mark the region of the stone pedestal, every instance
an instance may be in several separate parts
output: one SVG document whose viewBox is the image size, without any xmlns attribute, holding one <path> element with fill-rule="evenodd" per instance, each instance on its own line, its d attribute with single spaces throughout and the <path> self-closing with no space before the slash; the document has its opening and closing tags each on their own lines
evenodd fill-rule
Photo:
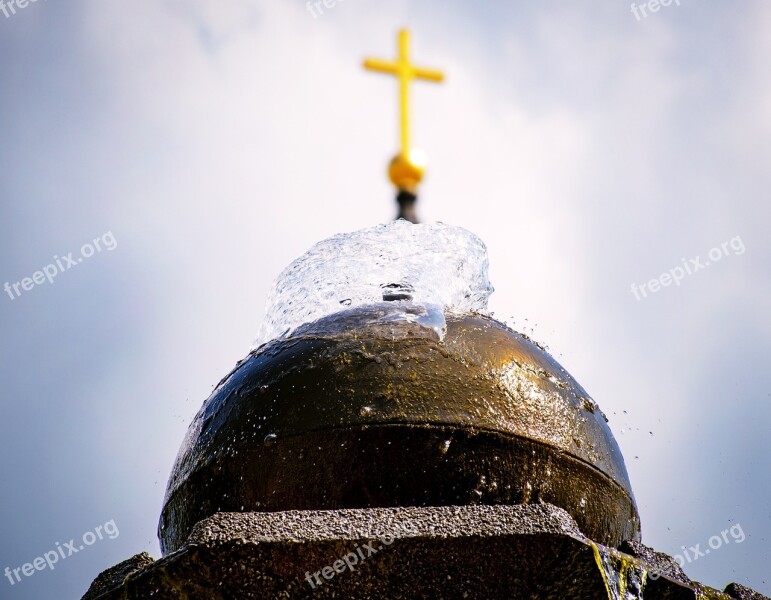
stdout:
<svg viewBox="0 0 771 600">
<path fill-rule="evenodd" d="M 570 600 L 637 598 L 652 600 L 667 598 L 764 598 L 734 584 L 727 589 L 733 596 L 690 582 L 674 561 L 639 544 L 630 547 L 640 558 L 599 546 L 584 537 L 566 511 L 547 504 L 534 505 L 356 509 L 325 511 L 293 511 L 266 513 L 220 513 L 197 523 L 183 548 L 155 562 L 144 553 L 101 574 L 82 600 L 118 600 L 155 598 L 218 599 L 342 598 L 399 600 L 415 598 L 458 599 L 553 599 Z"/>
</svg>

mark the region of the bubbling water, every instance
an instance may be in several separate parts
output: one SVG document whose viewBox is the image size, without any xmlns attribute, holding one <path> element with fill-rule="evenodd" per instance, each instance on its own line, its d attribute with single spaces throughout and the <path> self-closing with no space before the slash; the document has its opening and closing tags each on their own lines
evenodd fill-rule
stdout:
<svg viewBox="0 0 771 600">
<path fill-rule="evenodd" d="M 425 322 L 442 336 L 445 311 L 464 313 L 473 312 L 486 313 L 489 295 L 494 291 L 488 279 L 488 260 L 486 247 L 482 240 L 466 229 L 443 224 L 413 224 L 401 220 L 349 233 L 338 234 L 314 245 L 310 250 L 290 264 L 275 281 L 266 303 L 266 313 L 253 349 L 273 339 L 289 337 L 301 325 L 351 308 L 392 301 L 398 305 L 424 307 L 429 318 Z M 404 310 L 407 320 L 414 310 Z"/>
</svg>

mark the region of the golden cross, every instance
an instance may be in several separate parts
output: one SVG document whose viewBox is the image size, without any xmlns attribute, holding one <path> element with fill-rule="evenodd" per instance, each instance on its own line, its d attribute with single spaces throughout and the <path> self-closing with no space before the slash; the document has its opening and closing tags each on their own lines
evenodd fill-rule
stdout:
<svg viewBox="0 0 771 600">
<path fill-rule="evenodd" d="M 393 161 L 402 161 L 400 173 L 395 173 L 393 162 L 390 172 L 392 181 L 402 189 L 413 187 L 422 179 L 422 166 L 413 163 L 410 159 L 409 120 L 409 84 L 415 79 L 439 82 L 443 81 L 444 77 L 443 73 L 437 70 L 418 67 L 410 63 L 409 50 L 409 31 L 405 29 L 399 32 L 398 39 L 398 57 L 394 62 L 378 59 L 366 59 L 363 64 L 366 69 L 394 75 L 399 79 L 401 146 L 400 154 Z M 408 173 L 402 173 L 406 167 Z"/>
</svg>

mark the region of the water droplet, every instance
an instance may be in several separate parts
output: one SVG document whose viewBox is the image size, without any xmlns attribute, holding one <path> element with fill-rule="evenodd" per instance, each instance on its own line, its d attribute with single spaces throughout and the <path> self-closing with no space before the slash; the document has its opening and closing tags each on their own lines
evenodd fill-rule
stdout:
<svg viewBox="0 0 771 600">
<path fill-rule="evenodd" d="M 275 433 L 271 433 L 267 435 L 266 435 L 264 439 L 265 446 L 266 445 L 272 445 L 275 441 L 277 439 L 277 435 Z"/>
</svg>

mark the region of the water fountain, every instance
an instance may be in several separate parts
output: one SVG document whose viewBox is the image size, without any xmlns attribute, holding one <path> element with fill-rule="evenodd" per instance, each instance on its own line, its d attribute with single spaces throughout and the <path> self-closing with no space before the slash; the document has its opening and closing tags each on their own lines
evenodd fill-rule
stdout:
<svg viewBox="0 0 771 600">
<path fill-rule="evenodd" d="M 164 557 L 157 561 L 142 553 L 99 575 L 83 600 L 142 598 L 555 598 L 564 599 L 763 598 L 733 583 L 723 593 L 690 581 L 674 560 L 641 544 L 639 516 L 622 456 L 601 410 L 587 392 L 540 345 L 487 315 L 487 300 L 493 289 L 487 277 L 487 254 L 482 240 L 460 227 L 399 221 L 325 239 L 289 265 L 275 282 L 255 347 L 216 387 L 191 423 L 170 477 L 158 531 Z M 403 146 L 390 168 L 402 214 L 414 218 L 415 186 L 422 176 L 403 137 Z M 398 63 L 368 62 L 369 67 L 401 75 L 403 97 L 410 67 L 406 34 L 401 34 Z"/>
<path fill-rule="evenodd" d="M 487 256 L 483 242 L 464 229 L 442 225 L 413 225 L 404 220 L 322 241 L 288 267 L 274 284 L 259 346 L 223 380 L 195 418 L 172 473 L 159 532 L 165 553 L 180 548 L 197 522 L 218 512 L 305 510 L 378 507 L 549 503 L 566 509 L 592 539 L 614 546 L 639 535 L 639 521 L 623 459 L 600 410 L 584 389 L 537 344 L 484 314 L 492 287 L 487 279 Z"/>
</svg>

